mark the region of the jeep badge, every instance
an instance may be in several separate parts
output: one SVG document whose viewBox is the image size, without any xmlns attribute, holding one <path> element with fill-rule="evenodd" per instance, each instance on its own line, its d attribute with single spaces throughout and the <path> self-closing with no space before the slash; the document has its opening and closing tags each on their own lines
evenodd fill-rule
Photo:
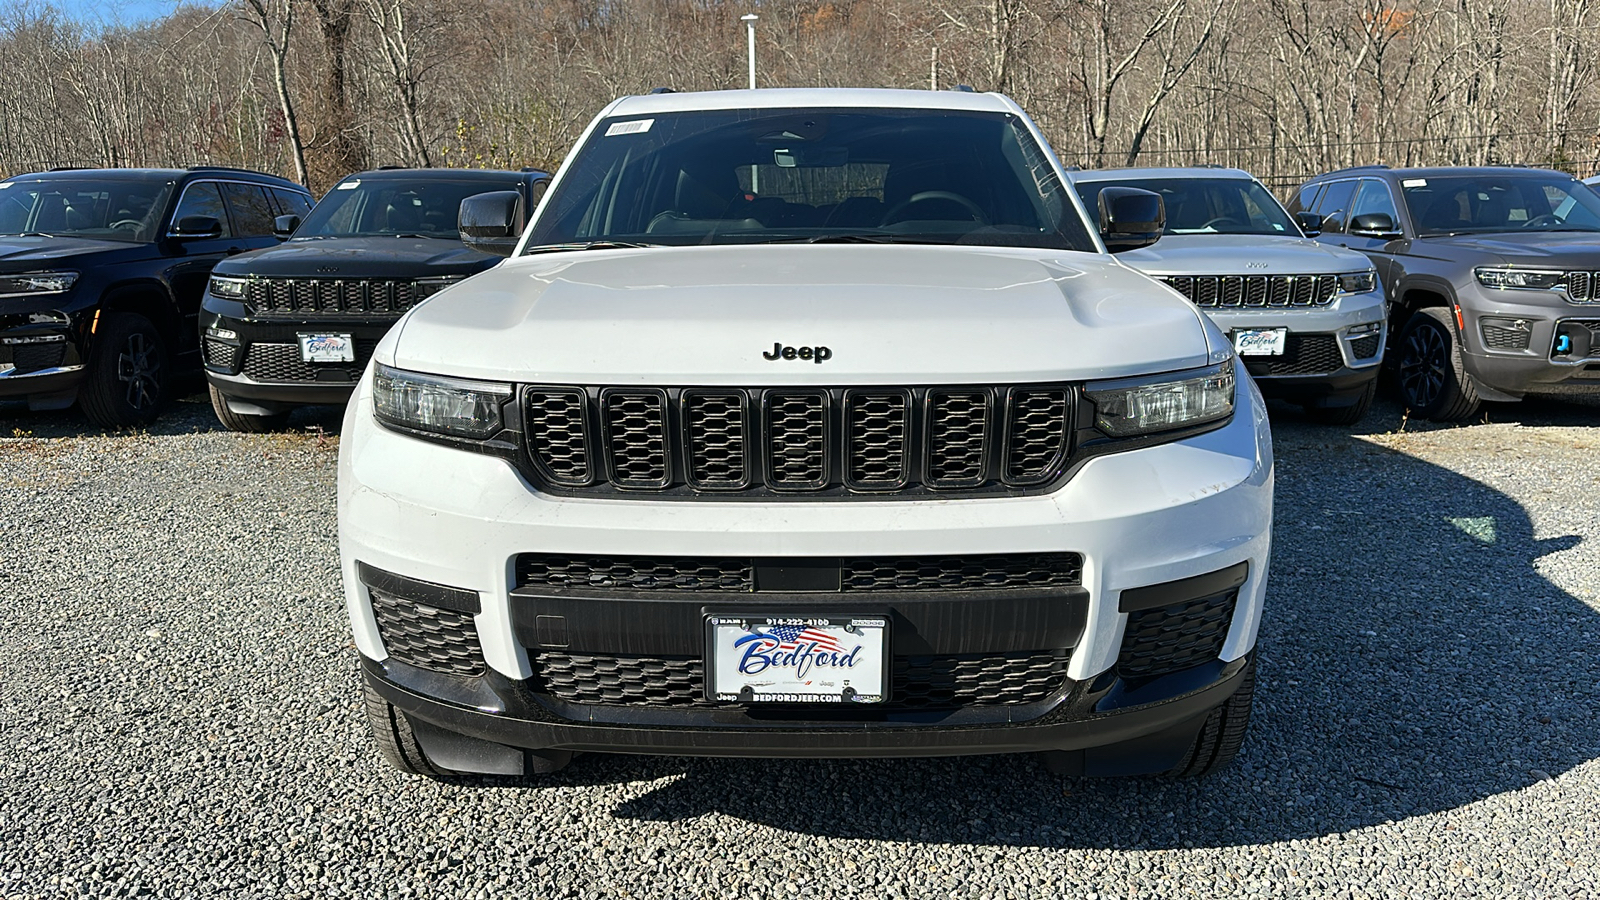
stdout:
<svg viewBox="0 0 1600 900">
<path fill-rule="evenodd" d="M 776 360 L 780 359 L 791 360 L 797 359 L 806 360 L 811 360 L 818 365 L 831 358 L 831 350 L 826 346 L 808 347 L 797 347 L 784 346 L 779 342 L 775 342 L 773 349 L 770 353 L 764 352 L 763 357 L 768 360 Z"/>
</svg>

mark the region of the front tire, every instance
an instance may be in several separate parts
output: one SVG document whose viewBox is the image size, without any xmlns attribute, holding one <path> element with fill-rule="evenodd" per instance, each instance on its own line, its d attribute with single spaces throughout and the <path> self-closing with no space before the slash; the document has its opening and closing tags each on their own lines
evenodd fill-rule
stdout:
<svg viewBox="0 0 1600 900">
<path fill-rule="evenodd" d="M 1402 398 L 1411 413 L 1421 418 L 1444 422 L 1460 421 L 1472 416 L 1480 408 L 1480 401 L 1470 376 L 1464 368 L 1460 341 L 1448 308 L 1431 307 L 1414 311 L 1402 332 L 1397 378 Z"/>
<path fill-rule="evenodd" d="M 80 406 L 89 420 L 100 427 L 113 428 L 146 425 L 155 419 L 166 400 L 167 352 L 161 334 L 149 319 L 133 313 L 109 313 L 102 316 L 96 344 L 80 395 Z"/>
<path fill-rule="evenodd" d="M 1211 712 L 1191 748 L 1182 761 L 1169 774 L 1176 777 L 1200 777 L 1209 775 L 1222 768 L 1234 759 L 1243 745 L 1252 711 L 1255 682 L 1255 663 L 1253 659 L 1247 666 L 1241 684 L 1223 704 Z"/>
<path fill-rule="evenodd" d="M 211 402 L 215 413 L 221 423 L 231 431 L 249 433 L 263 433 L 282 430 L 286 426 L 289 416 L 288 412 L 266 415 L 235 413 L 229 407 L 226 398 L 215 385 L 208 385 Z"/>
</svg>

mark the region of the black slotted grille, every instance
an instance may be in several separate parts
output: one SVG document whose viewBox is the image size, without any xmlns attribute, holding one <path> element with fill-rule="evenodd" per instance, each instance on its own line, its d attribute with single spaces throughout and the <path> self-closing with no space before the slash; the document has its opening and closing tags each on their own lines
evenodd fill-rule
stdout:
<svg viewBox="0 0 1600 900">
<path fill-rule="evenodd" d="M 827 431 L 827 395 L 809 393 L 777 393 L 769 395 L 767 407 L 768 484 L 776 489 L 817 488 L 823 486 L 828 478 L 826 445 Z"/>
<path fill-rule="evenodd" d="M 1300 335 L 1291 333 L 1286 336 L 1284 355 L 1276 356 L 1252 356 L 1242 357 L 1251 376 L 1322 374 L 1336 371 L 1344 366 L 1344 360 L 1338 345 L 1338 338 L 1332 334 Z"/>
<path fill-rule="evenodd" d="M 738 392 L 685 392 L 683 399 L 687 476 L 689 483 L 698 488 L 716 490 L 735 490 L 747 487 L 751 481 L 748 445 L 746 438 L 748 414 L 743 395 Z"/>
<path fill-rule="evenodd" d="M 238 367 L 237 359 L 239 350 L 238 346 L 217 339 L 206 337 L 203 342 L 203 350 L 205 365 L 212 367 L 222 369 L 232 373 L 236 371 Z"/>
<path fill-rule="evenodd" d="M 358 381 L 377 344 L 377 340 L 355 339 L 353 349 L 354 361 L 349 363 L 314 363 L 303 361 L 299 344 L 283 343 L 254 343 L 248 346 L 242 373 L 255 381 L 270 382 L 283 382 Z"/>
<path fill-rule="evenodd" d="M 1230 627 L 1237 598 L 1237 590 L 1214 596 L 1130 613 L 1117 666 L 1119 673 L 1128 678 L 1149 678 L 1194 667 L 1218 658 Z"/>
<path fill-rule="evenodd" d="M 664 388 L 531 386 L 523 389 L 521 405 L 531 480 L 549 489 L 627 497 L 644 492 L 679 500 L 711 492 L 730 499 L 805 493 L 828 498 L 1000 494 L 1049 485 L 1063 476 L 1072 448 L 1078 393 L 1069 385 L 1045 385 L 1009 387 L 883 388 Z"/>
<path fill-rule="evenodd" d="M 399 315 L 416 304 L 415 287 L 411 280 L 376 279 L 252 278 L 247 282 L 245 301 L 255 314 L 330 315 L 357 313 L 365 315 Z"/>
<path fill-rule="evenodd" d="M 669 483 L 671 472 L 667 446 L 667 410 L 665 393 L 658 391 L 611 390 L 602 397 L 606 418 L 608 449 L 612 479 L 619 487 L 648 489 L 664 487 Z"/>
<path fill-rule="evenodd" d="M 587 398 L 581 390 L 536 389 L 527 392 L 524 409 L 525 423 L 531 455 L 544 476 L 561 485 L 579 486 L 591 483 L 593 471 L 589 453 L 588 428 L 586 420 Z"/>
<path fill-rule="evenodd" d="M 847 557 L 840 560 L 840 590 L 847 593 L 987 590 L 1072 587 L 1082 584 L 1082 554 L 1072 552 L 922 556 Z M 746 557 L 615 556 L 527 553 L 517 556 L 518 587 L 572 587 L 620 591 L 755 592 L 755 559 Z"/>
<path fill-rule="evenodd" d="M 1338 275 L 1279 275 L 1170 276 L 1161 279 L 1198 306 L 1220 308 L 1263 307 L 1318 307 L 1330 304 L 1338 290 Z"/>
<path fill-rule="evenodd" d="M 928 482 L 937 487 L 953 487 L 974 486 L 982 482 L 987 469 L 987 456 L 990 422 L 990 397 L 986 391 L 931 391 L 927 406 L 929 441 Z"/>
<path fill-rule="evenodd" d="M 872 705 L 871 709 L 955 709 L 973 706 L 1015 705 L 1047 700 L 1066 685 L 1066 650 L 989 655 L 894 657 L 892 666 L 890 695 L 886 703 Z M 704 698 L 704 663 L 699 657 L 668 657 L 604 656 L 543 652 L 533 658 L 540 689 L 562 701 L 576 704 L 670 708 L 727 706 Z"/>
<path fill-rule="evenodd" d="M 853 391 L 847 395 L 846 404 L 848 458 L 846 480 L 851 486 L 869 490 L 892 490 L 903 486 L 910 478 L 909 433 L 909 395 L 901 391 Z"/>
<path fill-rule="evenodd" d="M 1068 449 L 1067 416 L 1066 412 L 1068 395 L 1064 388 L 1019 389 L 1014 392 L 1008 405 L 1008 423 L 1006 453 L 1006 473 L 1008 480 L 1018 484 L 1038 483 L 1054 476 Z"/>
<path fill-rule="evenodd" d="M 1565 272 L 1566 292 L 1570 300 L 1581 303 L 1600 302 L 1600 272 L 1579 271 Z"/>
<path fill-rule="evenodd" d="M 370 593 L 372 609 L 384 647 L 390 656 L 402 662 L 433 671 L 456 675 L 477 675 L 483 671 L 484 663 L 473 617 L 469 614 L 427 606 L 408 599 L 392 596 L 375 590 Z"/>
</svg>

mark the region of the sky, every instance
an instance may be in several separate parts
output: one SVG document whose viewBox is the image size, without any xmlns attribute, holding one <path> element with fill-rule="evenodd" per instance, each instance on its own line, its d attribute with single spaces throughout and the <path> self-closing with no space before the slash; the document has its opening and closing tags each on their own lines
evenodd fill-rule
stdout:
<svg viewBox="0 0 1600 900">
<path fill-rule="evenodd" d="M 179 0 L 53 0 L 52 4 L 58 7 L 69 17 L 90 25 L 136 25 L 168 16 L 179 6 Z M 188 5 L 212 7 L 220 5 L 219 0 L 188 0 Z"/>
</svg>

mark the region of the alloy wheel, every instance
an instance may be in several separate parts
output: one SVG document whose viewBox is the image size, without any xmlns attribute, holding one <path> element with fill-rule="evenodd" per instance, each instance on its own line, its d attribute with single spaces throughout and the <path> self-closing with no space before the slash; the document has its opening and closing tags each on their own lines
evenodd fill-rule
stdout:
<svg viewBox="0 0 1600 900">
<path fill-rule="evenodd" d="M 1446 339 L 1437 328 L 1422 325 L 1410 329 L 1405 339 L 1405 347 L 1399 367 L 1399 379 L 1402 390 L 1413 409 L 1425 409 L 1439 398 L 1443 390 L 1449 366 L 1449 350 Z"/>
<path fill-rule="evenodd" d="M 126 384 L 126 401 L 131 408 L 140 411 L 154 408 L 159 400 L 158 370 L 160 365 L 158 350 L 140 332 L 129 335 L 124 347 L 119 355 L 117 373 L 119 380 Z"/>
</svg>

